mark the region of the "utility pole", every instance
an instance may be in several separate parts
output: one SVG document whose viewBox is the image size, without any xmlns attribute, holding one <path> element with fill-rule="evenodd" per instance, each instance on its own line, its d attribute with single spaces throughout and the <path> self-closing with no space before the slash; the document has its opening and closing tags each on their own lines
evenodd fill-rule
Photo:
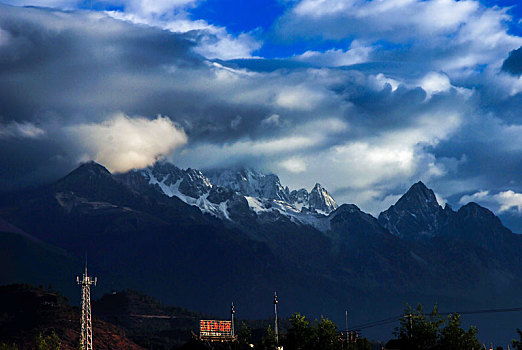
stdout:
<svg viewBox="0 0 522 350">
<path fill-rule="evenodd" d="M 231 310 L 231 333 L 233 339 L 235 335 L 234 319 L 235 309 L 235 308 L 233 303 L 232 301 Z"/>
<path fill-rule="evenodd" d="M 279 345 L 278 338 L 279 340 L 278 333 L 278 317 L 277 310 L 278 298 L 276 292 L 274 292 L 274 298 L 273 303 L 274 303 L 275 321 L 275 331 L 276 341 L 277 345 Z"/>
<path fill-rule="evenodd" d="M 345 310 L 345 329 L 346 341 L 348 345 L 348 312 L 349 311 Z"/>
<path fill-rule="evenodd" d="M 88 276 L 87 265 L 87 261 L 86 259 L 85 270 L 82 278 L 80 281 L 80 277 L 77 277 L 77 284 L 81 286 L 82 290 L 82 308 L 81 325 L 81 329 L 80 346 L 82 350 L 93 350 L 92 328 L 91 317 L 90 289 L 90 285 L 94 284 L 96 286 L 97 281 L 97 277 L 92 278 Z"/>
</svg>

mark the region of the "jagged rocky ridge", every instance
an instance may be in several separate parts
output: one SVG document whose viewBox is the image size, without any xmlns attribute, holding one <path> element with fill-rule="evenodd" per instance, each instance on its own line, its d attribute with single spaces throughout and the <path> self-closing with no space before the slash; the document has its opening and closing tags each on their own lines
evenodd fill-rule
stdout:
<svg viewBox="0 0 522 350">
<path fill-rule="evenodd" d="M 371 232 L 383 232 L 407 240 L 418 240 L 434 238 L 462 231 L 462 222 L 471 216 L 487 227 L 494 227 L 493 232 L 510 232 L 492 212 L 474 203 L 466 205 L 456 212 L 447 204 L 444 208 L 439 204 L 433 191 L 420 182 L 415 183 L 397 202 L 379 215 L 377 220 L 353 205 L 339 207 L 332 196 L 317 182 L 309 193 L 306 189 L 292 190 L 282 185 L 278 176 L 274 174 L 264 174 L 248 168 L 212 170 L 205 172 L 194 169 L 181 169 L 168 162 L 158 162 L 153 166 L 116 175 L 117 179 L 125 185 L 139 192 L 152 189 L 170 197 L 177 197 L 187 204 L 198 207 L 203 213 L 208 213 L 218 218 L 229 222 L 250 224 L 253 219 L 261 223 L 277 221 L 279 216 L 299 225 L 309 225 L 330 236 L 335 236 L 331 223 L 341 217 L 348 207 L 352 213 L 357 212 L 371 229 Z M 488 233 L 483 233 L 481 239 L 487 241 Z M 359 227 L 359 231 L 369 229 Z M 458 237 L 466 235 L 462 233 Z"/>
<path fill-rule="evenodd" d="M 213 170 L 205 173 L 191 168 L 183 170 L 168 162 L 158 162 L 153 166 L 117 175 L 121 181 L 132 188 L 138 190 L 151 186 L 162 193 L 170 197 L 176 196 L 186 203 L 200 208 L 202 212 L 211 214 L 221 219 L 233 221 L 235 217 L 247 215 L 269 213 L 277 213 L 291 219 L 292 221 L 321 227 L 321 220 L 338 207 L 332 196 L 318 182 L 309 193 L 305 188 L 290 191 L 289 187 L 283 187 L 278 176 L 274 174 L 263 174 L 255 170 L 243 168 L 235 170 L 229 169 Z"/>
</svg>

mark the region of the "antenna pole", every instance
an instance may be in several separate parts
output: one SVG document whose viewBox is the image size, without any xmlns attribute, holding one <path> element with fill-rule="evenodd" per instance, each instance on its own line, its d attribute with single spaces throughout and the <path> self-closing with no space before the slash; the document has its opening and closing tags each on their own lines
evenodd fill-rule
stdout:
<svg viewBox="0 0 522 350">
<path fill-rule="evenodd" d="M 278 326 L 278 317 L 277 310 L 278 298 L 276 292 L 274 292 L 274 299 L 273 304 L 274 302 L 275 321 L 275 331 L 276 341 L 277 345 L 279 345 L 279 341 Z"/>
<path fill-rule="evenodd" d="M 82 290 L 82 306 L 81 325 L 80 348 L 83 350 L 93 350 L 92 327 L 91 313 L 90 292 L 90 287 L 92 284 L 96 285 L 97 281 L 96 277 L 93 278 L 88 276 L 87 265 L 87 259 L 86 257 L 85 271 L 81 279 L 78 275 L 77 280 L 77 284 L 81 286 Z"/>
<path fill-rule="evenodd" d="M 345 310 L 345 333 L 347 344 L 348 342 L 348 312 L 349 311 Z"/>
<path fill-rule="evenodd" d="M 233 339 L 235 335 L 234 319 L 235 309 L 235 308 L 233 303 L 232 301 L 231 310 L 231 333 Z"/>
</svg>

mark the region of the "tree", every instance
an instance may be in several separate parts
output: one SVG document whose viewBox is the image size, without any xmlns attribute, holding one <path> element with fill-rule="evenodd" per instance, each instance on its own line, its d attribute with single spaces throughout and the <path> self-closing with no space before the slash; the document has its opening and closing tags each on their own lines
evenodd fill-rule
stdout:
<svg viewBox="0 0 522 350">
<path fill-rule="evenodd" d="M 287 331 L 285 343 L 283 348 L 290 350 L 303 350 L 310 349 L 312 344 L 312 330 L 310 326 L 309 322 L 306 317 L 298 313 L 294 313 L 290 319 L 290 326 Z"/>
<path fill-rule="evenodd" d="M 321 316 L 321 321 L 317 323 L 317 324 L 314 330 L 311 331 L 314 337 L 314 344 L 313 348 L 320 350 L 334 350 L 340 348 L 340 341 L 338 331 L 335 323 L 328 319 Z"/>
<path fill-rule="evenodd" d="M 522 350 L 522 330 L 518 329 L 517 330 L 518 335 L 519 333 L 520 340 L 513 340 L 513 349 L 516 350 Z"/>
<path fill-rule="evenodd" d="M 37 337 L 36 340 L 36 349 L 39 350 L 59 350 L 61 345 L 61 342 L 59 338 L 55 332 L 53 331 L 50 335 L 46 336 L 42 336 L 41 332 Z"/>
<path fill-rule="evenodd" d="M 398 329 L 395 333 L 409 349 L 416 350 L 423 350 L 436 349 L 438 344 L 440 327 L 445 322 L 442 317 L 438 314 L 438 307 L 435 305 L 430 315 L 425 315 L 421 304 L 418 304 L 414 311 L 411 306 L 407 305 L 405 316 L 400 322 L 400 325 Z"/>
<path fill-rule="evenodd" d="M 247 345 L 251 344 L 252 340 L 252 330 L 251 328 L 247 326 L 245 322 L 242 322 L 240 331 L 237 334 L 237 339 L 240 345 Z"/>
<path fill-rule="evenodd" d="M 276 332 L 272 330 L 272 328 L 270 324 L 267 328 L 267 334 L 263 337 L 260 348 L 263 350 L 276 350 L 278 345 L 275 333 Z"/>
<path fill-rule="evenodd" d="M 448 350 L 463 350 L 480 349 L 481 346 L 477 336 L 478 331 L 476 327 L 471 326 L 467 332 L 461 328 L 461 320 L 459 314 L 450 314 L 447 319 L 447 326 L 442 329 L 438 348 Z"/>
<path fill-rule="evenodd" d="M 431 350 L 465 350 L 480 349 L 481 345 L 477 337 L 478 331 L 476 327 L 471 327 L 466 331 L 461 328 L 461 319 L 459 314 L 451 314 L 445 319 L 438 312 L 436 305 L 430 315 L 424 315 L 422 305 L 419 304 L 414 312 L 409 305 L 406 310 L 406 316 L 400 322 L 400 326 L 395 333 L 408 350 Z"/>
</svg>

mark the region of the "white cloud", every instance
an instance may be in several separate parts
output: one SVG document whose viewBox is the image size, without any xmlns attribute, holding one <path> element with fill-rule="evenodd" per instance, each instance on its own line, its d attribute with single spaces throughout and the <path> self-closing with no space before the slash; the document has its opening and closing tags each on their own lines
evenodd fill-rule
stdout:
<svg viewBox="0 0 522 350">
<path fill-rule="evenodd" d="M 298 155 L 302 153 L 315 154 L 314 150 L 328 142 L 332 136 L 340 134 L 348 129 L 348 125 L 343 121 L 333 118 L 328 118 L 320 121 L 314 120 L 289 129 L 286 133 L 276 137 L 256 139 L 245 138 L 221 145 L 205 143 L 194 146 L 184 152 L 183 158 L 191 162 L 186 164 L 198 168 L 207 168 L 218 167 L 239 162 L 253 162 L 253 160 L 277 165 L 275 170 L 281 169 L 295 173 L 302 172 L 308 168 L 306 159 Z M 270 120 L 280 120 L 272 115 Z M 261 121 L 261 125 L 266 125 L 266 119 Z"/>
<path fill-rule="evenodd" d="M 288 171 L 292 173 L 301 173 L 307 170 L 306 162 L 301 159 L 297 158 L 290 158 L 279 162 L 279 166 Z"/>
<path fill-rule="evenodd" d="M 401 82 L 395 79 L 386 76 L 382 73 L 378 74 L 374 76 L 370 74 L 369 79 L 370 84 L 374 86 L 375 89 L 382 90 L 387 84 L 391 86 L 392 91 L 395 91 L 401 83 Z"/>
<path fill-rule="evenodd" d="M 368 32 L 376 31 L 386 35 L 404 35 L 411 36 L 419 33 L 428 34 L 447 33 L 455 30 L 469 19 L 479 8 L 478 3 L 474 1 L 437 0 L 428 2 L 411 0 L 372 1 L 372 2 L 348 0 L 302 0 L 292 10 L 292 15 L 313 19 L 333 19 L 340 17 L 346 19 L 363 20 L 374 23 L 374 28 L 359 28 Z M 348 22 L 342 27 L 337 30 L 347 33 L 351 28 Z M 402 32 L 393 34 L 392 32 L 398 30 Z M 310 26 L 312 31 L 314 26 Z M 406 34 L 408 30 L 412 31 Z"/>
<path fill-rule="evenodd" d="M 324 52 L 314 51 L 308 51 L 294 58 L 296 61 L 306 62 L 322 66 L 336 67 L 352 65 L 368 61 L 370 55 L 374 49 L 369 46 L 365 46 L 354 40 L 348 50 L 335 49 L 331 49 Z"/>
<path fill-rule="evenodd" d="M 365 1 L 345 0 L 301 0 L 279 20 L 277 28 L 280 36 L 288 40 L 318 38 L 329 40 L 344 40 L 353 38 L 363 41 L 369 46 L 384 42 L 405 45 L 398 51 L 395 46 L 380 45 L 376 57 L 380 55 L 386 59 L 419 64 L 427 69 L 444 71 L 448 74 L 457 76 L 468 75 L 480 65 L 490 65 L 499 68 L 507 52 L 522 45 L 522 38 L 509 34 L 507 24 L 511 19 L 505 8 L 494 7 L 489 8 L 473 0 L 436 0 L 430 1 L 412 0 Z M 328 65 L 328 56 L 343 54 L 335 50 L 330 50 L 323 54 Z M 307 54 L 318 57 L 320 53 L 311 52 Z"/>
<path fill-rule="evenodd" d="M 186 144 L 187 138 L 185 132 L 168 118 L 160 116 L 151 120 L 139 117 L 131 118 L 123 114 L 118 114 L 99 124 L 83 124 L 66 127 L 66 132 L 73 140 L 81 146 L 87 157 L 104 165 L 111 171 L 122 172 L 135 168 L 142 168 L 153 164 L 160 158 L 167 155 L 176 149 Z"/>
<path fill-rule="evenodd" d="M 117 11 L 108 11 L 107 14 L 117 19 L 128 21 L 134 23 L 158 27 L 176 33 L 186 33 L 192 31 L 199 31 L 197 41 L 197 45 L 194 49 L 194 51 L 209 59 L 217 58 L 222 59 L 248 58 L 252 57 L 252 53 L 261 47 L 262 42 L 255 38 L 252 33 L 241 33 L 236 36 L 229 33 L 226 28 L 209 24 L 206 20 L 191 20 L 186 8 L 192 6 L 198 1 L 194 0 L 158 1 L 141 1 L 130 1 L 123 12 Z"/>
<path fill-rule="evenodd" d="M 11 121 L 10 123 L 4 124 L 0 124 L 0 139 L 15 138 L 28 138 L 35 139 L 40 138 L 46 135 L 46 131 L 29 122 L 25 122 L 19 123 L 15 121 Z"/>
<path fill-rule="evenodd" d="M 293 69 L 291 63 L 287 68 L 256 72 L 243 68 L 230 68 L 227 63 L 207 62 L 190 66 L 155 66 L 154 58 L 142 57 L 149 65 L 147 70 L 124 70 L 121 78 L 118 72 L 125 64 L 108 65 L 111 74 L 103 74 L 103 100 L 113 100 L 100 105 L 100 96 L 86 95 L 72 100 L 83 107 L 96 107 L 100 110 L 134 111 L 139 105 L 155 114 L 156 108 L 164 108 L 163 113 L 173 114 L 191 132 L 191 148 L 183 155 L 184 165 L 198 168 L 243 163 L 277 171 L 289 185 L 301 183 L 307 187 L 319 180 L 331 191 L 343 193 L 338 200 L 356 202 L 362 209 L 373 210 L 391 199 L 387 197 L 391 190 L 420 179 L 440 179 L 451 173 L 458 176 L 458 163 L 439 158 L 437 147 L 441 140 L 447 140 L 464 124 L 468 127 L 475 114 L 482 116 L 480 109 L 475 103 L 480 98 L 467 100 L 457 93 L 461 86 L 474 86 L 483 90 L 483 76 L 477 75 L 474 80 L 455 79 L 451 72 L 433 67 L 433 56 L 442 67 L 452 61 L 456 68 L 484 61 L 491 62 L 489 54 L 499 52 L 498 42 L 489 39 L 482 43 L 472 33 L 482 33 L 479 24 L 464 32 L 468 19 L 455 27 L 452 18 L 443 17 L 443 24 L 431 23 L 426 25 L 440 26 L 434 32 L 420 31 L 418 39 L 427 38 L 425 47 L 439 49 L 436 55 L 419 55 L 414 59 L 426 61 L 426 65 L 417 65 L 417 60 L 391 63 L 376 62 L 361 66 L 361 71 L 331 67 L 396 56 L 378 56 L 382 51 L 407 52 L 411 46 L 376 45 L 369 39 L 353 40 L 349 50 L 329 50 L 325 52 L 308 52 L 295 58 L 330 67 L 317 69 Z M 90 159 L 95 159 L 115 169 L 146 166 L 187 141 L 180 127 L 165 125 L 162 131 L 177 134 L 179 143 L 168 144 L 172 138 L 161 134 L 158 126 L 145 119 L 143 129 L 138 132 L 136 124 L 139 118 L 122 117 L 130 133 L 116 133 L 118 117 L 102 123 L 70 127 Z M 156 10 L 112 14 L 132 21 L 160 27 L 175 32 L 199 31 L 193 35 L 201 45 L 195 49 L 209 57 L 235 57 L 251 55 L 258 43 L 234 47 L 234 40 L 250 40 L 249 35 L 230 36 L 225 28 L 213 26 L 204 21 L 192 21 L 182 10 L 191 3 L 181 1 L 170 12 L 159 4 Z M 500 124 L 488 138 L 511 152 L 520 152 L 520 124 Z M 395 8 L 429 5 L 415 1 L 388 1 L 387 6 L 376 0 L 374 6 L 386 16 Z M 124 134 L 137 134 L 136 140 L 146 139 L 147 147 L 130 145 Z M 463 62 L 451 55 L 457 44 L 470 49 L 462 51 Z M 97 45 L 97 52 L 105 53 L 114 48 L 113 40 L 107 40 L 110 44 Z M 438 98 L 423 102 L 419 87 Z M 446 147 L 441 153 L 457 161 L 463 155 L 452 153 Z M 501 25 L 498 29 L 500 43 L 510 41 Z M 142 43 L 139 35 L 129 40 L 133 50 Z M 488 26 L 497 23 L 499 12 L 492 11 Z M 348 1 L 323 1 L 315 4 L 330 3 L 347 7 Z M 400 41 L 404 39 L 381 28 L 391 40 Z M 446 51 L 447 38 L 440 33 L 456 34 Z M 153 130 L 158 136 L 141 136 L 143 130 Z M 361 13 L 356 20 L 373 18 L 371 13 Z M 423 25 L 408 17 L 410 28 Z M 516 85 L 510 76 L 499 74 L 511 84 Z M 481 46 L 487 43 L 492 48 L 481 53 Z M 131 27 L 115 21 L 119 30 Z M 155 16 L 157 11 L 164 11 L 168 17 Z M 104 37 L 118 34 L 106 29 Z M 442 190 L 444 196 L 455 194 Z M 20 130 L 10 134 L 24 135 Z M 455 4 L 448 0 L 448 9 Z M 434 6 L 443 6 L 434 0 Z M 391 91 L 384 89 L 389 83 Z M 65 100 L 60 90 L 58 95 Z"/>
<path fill-rule="evenodd" d="M 82 1 L 80 0 L 5 0 L 1 2 L 8 4 L 16 6 L 35 6 L 46 7 L 66 9 L 72 9 L 77 7 Z"/>
<path fill-rule="evenodd" d="M 125 12 L 135 13 L 145 17 L 154 16 L 165 16 L 166 14 L 170 14 L 175 11 L 184 10 L 187 6 L 195 4 L 197 0 L 126 0 L 122 1 L 125 6 Z"/>
<path fill-rule="evenodd" d="M 476 192 L 470 195 L 463 195 L 459 201 L 460 204 L 466 204 L 469 202 L 476 202 L 490 208 L 494 211 L 498 213 L 502 213 L 508 211 L 518 212 L 517 213 L 522 215 L 522 193 L 517 193 L 512 190 L 503 191 L 496 194 L 492 194 L 488 191 L 485 190 Z"/>
<path fill-rule="evenodd" d="M 320 103 L 324 96 L 320 90 L 316 88 L 313 88 L 302 85 L 299 86 L 282 88 L 275 98 L 276 105 L 282 107 L 293 110 L 303 110 L 301 111 L 311 110 L 317 106 Z"/>
<path fill-rule="evenodd" d="M 502 192 L 496 195 L 496 198 L 501 205 L 499 209 L 500 213 L 501 212 L 507 211 L 511 209 L 517 209 L 518 213 L 522 213 L 522 193 L 516 193 L 511 190 L 507 190 L 509 191 Z"/>
<path fill-rule="evenodd" d="M 305 179 L 315 179 L 325 185 L 328 190 L 336 195 L 336 200 L 340 203 L 355 203 L 362 209 L 375 215 L 396 201 L 396 196 L 388 197 L 390 189 L 408 185 L 419 179 L 426 181 L 443 177 L 448 171 L 446 165 L 438 161 L 434 155 L 427 150 L 437 145 L 441 140 L 445 140 L 452 136 L 461 126 L 461 115 L 425 115 L 419 117 L 412 125 L 394 130 L 383 130 L 375 135 L 371 135 L 355 140 L 336 144 L 317 152 L 301 152 L 299 158 L 307 164 L 306 175 L 303 179 L 297 178 L 293 172 L 284 168 L 276 168 L 283 182 L 291 184 L 294 188 L 309 186 Z M 441 195 L 439 201 L 444 202 Z"/>
<path fill-rule="evenodd" d="M 431 97 L 433 94 L 448 91 L 451 87 L 450 78 L 445 74 L 434 72 L 430 72 L 420 81 L 420 85 L 427 94 L 427 98 Z"/>
<path fill-rule="evenodd" d="M 212 59 L 216 58 L 225 59 L 248 58 L 252 57 L 252 53 L 261 47 L 261 42 L 248 33 L 242 33 L 236 37 L 233 36 L 227 33 L 225 28 L 220 28 L 212 26 L 208 26 L 208 34 L 201 37 L 199 44 L 195 49 L 196 52 L 207 58 Z"/>
<path fill-rule="evenodd" d="M 281 123 L 281 119 L 279 115 L 277 114 L 273 114 L 262 120 L 262 124 L 267 125 L 279 126 Z"/>
</svg>

